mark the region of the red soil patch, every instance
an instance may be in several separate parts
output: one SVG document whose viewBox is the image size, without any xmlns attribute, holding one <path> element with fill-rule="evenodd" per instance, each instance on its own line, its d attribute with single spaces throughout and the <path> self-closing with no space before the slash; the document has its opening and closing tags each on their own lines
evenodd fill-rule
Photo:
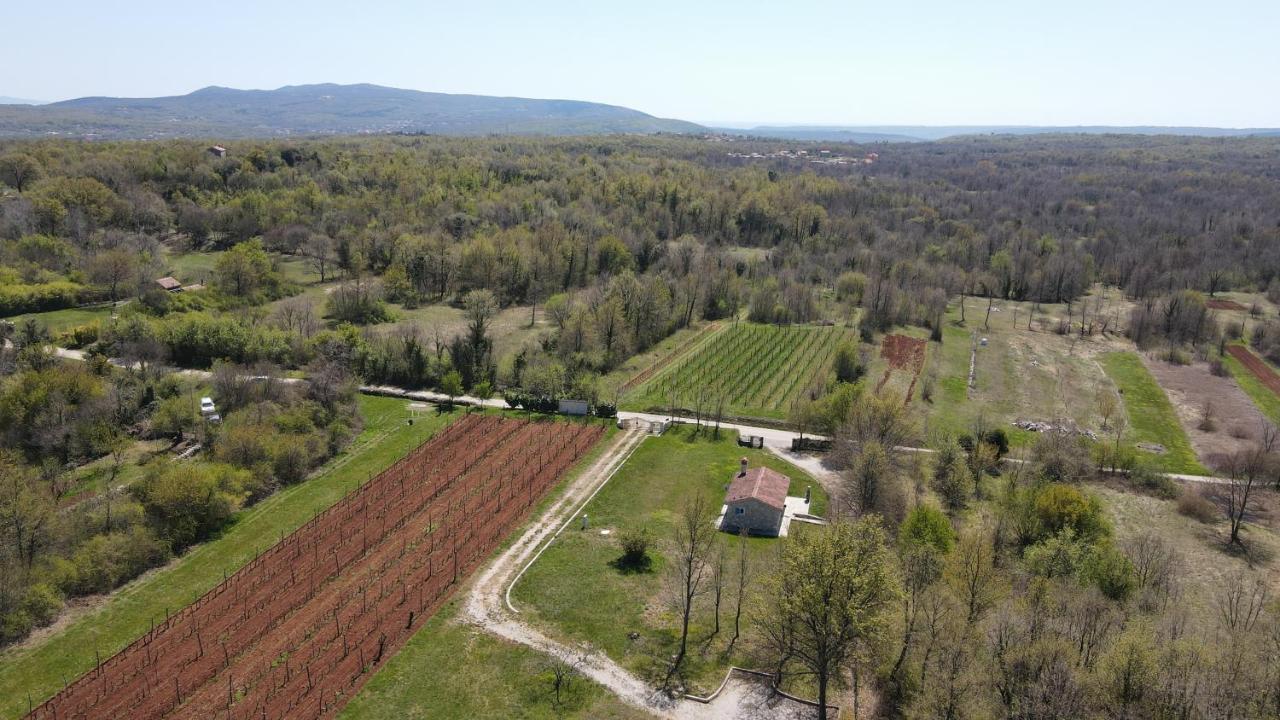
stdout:
<svg viewBox="0 0 1280 720">
<path fill-rule="evenodd" d="M 1206 301 L 1206 306 L 1211 309 L 1238 311 L 1247 311 L 1246 307 L 1236 301 L 1220 299 L 1210 299 Z"/>
<path fill-rule="evenodd" d="M 471 415 L 449 427 L 255 559 L 230 578 L 35 709 L 31 718 L 212 718 L 243 719 L 335 716 L 375 671 L 401 647 L 445 601 L 450 593 L 526 515 L 533 504 L 602 434 L 603 427 Z"/>
<path fill-rule="evenodd" d="M 888 381 L 894 369 L 911 373 L 912 378 L 906 394 L 906 403 L 910 402 L 914 387 L 923 368 L 927 344 L 925 340 L 895 334 L 887 335 L 882 339 L 881 356 L 887 359 L 889 365 L 875 389 L 878 393 Z"/>
<path fill-rule="evenodd" d="M 1275 394 L 1280 395 L 1280 376 L 1268 364 L 1245 347 L 1240 345 L 1229 345 L 1226 351 L 1239 361 L 1269 389 Z"/>
</svg>

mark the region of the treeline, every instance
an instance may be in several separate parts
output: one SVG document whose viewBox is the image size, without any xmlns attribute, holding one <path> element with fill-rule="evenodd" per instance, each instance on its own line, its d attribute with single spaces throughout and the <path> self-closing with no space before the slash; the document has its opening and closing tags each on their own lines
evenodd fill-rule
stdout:
<svg viewBox="0 0 1280 720">
<path fill-rule="evenodd" d="M 160 377 L 143 367 L 128 372 L 100 362 L 56 361 L 36 342 L 16 335 L 13 346 L 0 351 L 0 360 L 12 372 L 0 382 L 0 519 L 0 644 L 21 640 L 33 629 L 54 621 L 67 599 L 111 590 L 223 529 L 240 508 L 267 496 L 280 487 L 302 481 L 308 473 L 347 444 L 360 427 L 352 379 L 339 364 L 320 360 L 312 368 L 316 383 L 287 384 L 275 379 L 271 368 L 216 365 L 212 382 L 223 422 L 209 423 L 198 414 L 192 389 L 175 375 Z M 190 459 L 176 460 L 171 452 L 147 453 L 137 441 L 146 438 L 199 441 L 207 451 Z"/>
</svg>

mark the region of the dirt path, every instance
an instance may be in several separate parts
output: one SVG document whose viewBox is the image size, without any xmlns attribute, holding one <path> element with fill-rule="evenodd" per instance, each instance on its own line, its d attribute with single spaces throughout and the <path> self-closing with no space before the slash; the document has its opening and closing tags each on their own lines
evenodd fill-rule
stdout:
<svg viewBox="0 0 1280 720">
<path fill-rule="evenodd" d="M 514 542 L 477 575 L 463 605 L 466 620 L 495 635 L 567 661 L 577 661 L 582 655 L 581 649 L 551 638 L 521 620 L 510 594 L 515 583 L 557 536 L 579 518 L 582 509 L 617 471 L 647 435 L 643 431 L 631 430 L 619 434 L 608 449 L 591 466 L 572 482 L 561 496 Z M 706 720 L 785 719 L 805 717 L 811 710 L 805 705 L 767 691 L 756 681 L 731 675 L 717 696 L 708 703 L 672 697 L 647 683 L 600 652 L 594 652 L 579 666 L 582 674 L 601 684 L 624 701 L 658 717 L 673 720 Z"/>
</svg>

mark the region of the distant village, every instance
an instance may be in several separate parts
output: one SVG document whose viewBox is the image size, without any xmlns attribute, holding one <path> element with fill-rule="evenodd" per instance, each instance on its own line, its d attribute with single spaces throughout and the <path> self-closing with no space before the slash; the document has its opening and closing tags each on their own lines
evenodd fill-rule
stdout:
<svg viewBox="0 0 1280 720">
<path fill-rule="evenodd" d="M 837 155 L 828 150 L 819 150 L 812 152 L 805 150 L 788 150 L 784 149 L 768 153 L 754 152 L 749 153 L 741 152 L 727 152 L 728 157 L 748 159 L 791 159 L 826 165 L 872 165 L 878 160 L 879 154 L 875 152 L 869 152 L 862 156 Z"/>
</svg>

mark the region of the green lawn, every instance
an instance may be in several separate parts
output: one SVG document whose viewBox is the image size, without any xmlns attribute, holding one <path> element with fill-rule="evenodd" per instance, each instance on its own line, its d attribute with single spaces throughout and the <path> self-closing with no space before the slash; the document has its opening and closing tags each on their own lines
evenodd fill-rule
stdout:
<svg viewBox="0 0 1280 720">
<path fill-rule="evenodd" d="M 678 609 L 666 600 L 673 530 L 687 498 L 703 493 L 712 512 L 719 512 L 726 486 L 744 454 L 752 464 L 770 466 L 792 477 L 792 495 L 802 495 L 807 486 L 813 487 L 815 514 L 825 513 L 826 498 L 820 486 L 800 470 L 766 452 L 737 447 L 734 435 L 726 432 L 718 442 L 710 438 L 710 430 L 695 438 L 691 426 L 678 426 L 663 436 L 647 439 L 586 508 L 591 527 L 586 533 L 575 527 L 556 540 L 515 587 L 514 598 L 525 617 L 556 635 L 577 642 L 587 642 L 645 678 L 661 679 L 666 661 L 678 646 Z M 723 596 L 721 634 L 707 642 L 713 628 L 713 614 L 708 596 L 696 614 L 685 676 L 701 691 L 713 690 L 731 662 L 743 662 L 741 641 L 733 653 L 726 654 L 734 606 L 734 582 L 731 578 Z M 622 530 L 645 527 L 655 539 L 650 553 L 653 563 L 647 571 L 635 572 L 614 567 L 620 553 L 616 538 Z M 753 538 L 747 542 L 752 562 L 751 577 L 761 578 L 783 539 Z M 732 560 L 739 540 L 733 536 L 718 534 Z M 812 527 L 793 522 L 791 532 L 806 532 Z M 744 622 L 744 634 L 751 632 Z"/>
<path fill-rule="evenodd" d="M 842 341 L 857 339 L 854 329 L 834 326 L 779 326 L 737 322 L 712 336 L 709 340 L 678 359 L 640 387 L 632 390 L 622 401 L 623 408 L 635 410 L 660 410 L 669 407 L 674 389 L 677 407 L 693 412 L 698 401 L 697 392 L 708 391 L 702 401 L 704 414 L 714 409 L 716 387 L 722 388 L 725 395 L 725 413 L 732 416 L 785 419 L 794 399 L 825 374 L 833 361 L 836 348 Z"/>
<path fill-rule="evenodd" d="M 72 308 L 36 313 L 30 313 L 8 319 L 15 323 L 19 323 L 28 318 L 34 318 L 40 321 L 52 334 L 56 334 L 64 330 L 98 321 L 104 321 L 110 318 L 113 309 L 108 306 L 89 308 Z"/>
<path fill-rule="evenodd" d="M 106 658 L 146 631 L 150 621 L 185 606 L 222 580 L 224 572 L 233 572 L 280 538 L 404 455 L 452 419 L 457 413 L 431 414 L 408 426 L 405 400 L 362 396 L 359 403 L 366 423 L 363 431 L 346 451 L 328 463 L 316 476 L 301 484 L 282 491 L 241 513 L 221 537 L 195 548 L 158 571 L 150 573 L 114 592 L 104 604 L 29 648 L 16 648 L 0 653 L 0 718 L 15 718 L 26 712 L 28 692 L 37 703 L 93 665 L 95 648 Z"/>
<path fill-rule="evenodd" d="M 1251 372 L 1232 356 L 1223 354 L 1222 360 L 1240 387 L 1250 398 L 1256 407 L 1273 423 L 1280 426 L 1280 398 L 1268 388 Z"/>
<path fill-rule="evenodd" d="M 1130 423 L 1129 438 L 1135 442 L 1159 443 L 1167 450 L 1164 454 L 1152 456 L 1157 467 L 1166 472 L 1197 474 L 1210 474 L 1198 460 L 1170 402 L 1162 389 L 1143 364 L 1139 356 L 1132 352 L 1109 352 L 1101 355 L 1100 361 L 1107 374 L 1121 390 L 1125 409 Z"/>
<path fill-rule="evenodd" d="M 530 720 L 549 720 L 556 718 L 638 720 L 652 716 L 623 703 L 599 685 L 581 676 L 575 680 L 557 708 L 553 701 L 551 666 L 546 656 L 527 647 L 502 640 L 474 626 L 457 621 L 462 598 L 452 600 L 424 625 L 351 701 L 339 715 L 343 720 L 477 718 L 520 718 Z"/>
</svg>

